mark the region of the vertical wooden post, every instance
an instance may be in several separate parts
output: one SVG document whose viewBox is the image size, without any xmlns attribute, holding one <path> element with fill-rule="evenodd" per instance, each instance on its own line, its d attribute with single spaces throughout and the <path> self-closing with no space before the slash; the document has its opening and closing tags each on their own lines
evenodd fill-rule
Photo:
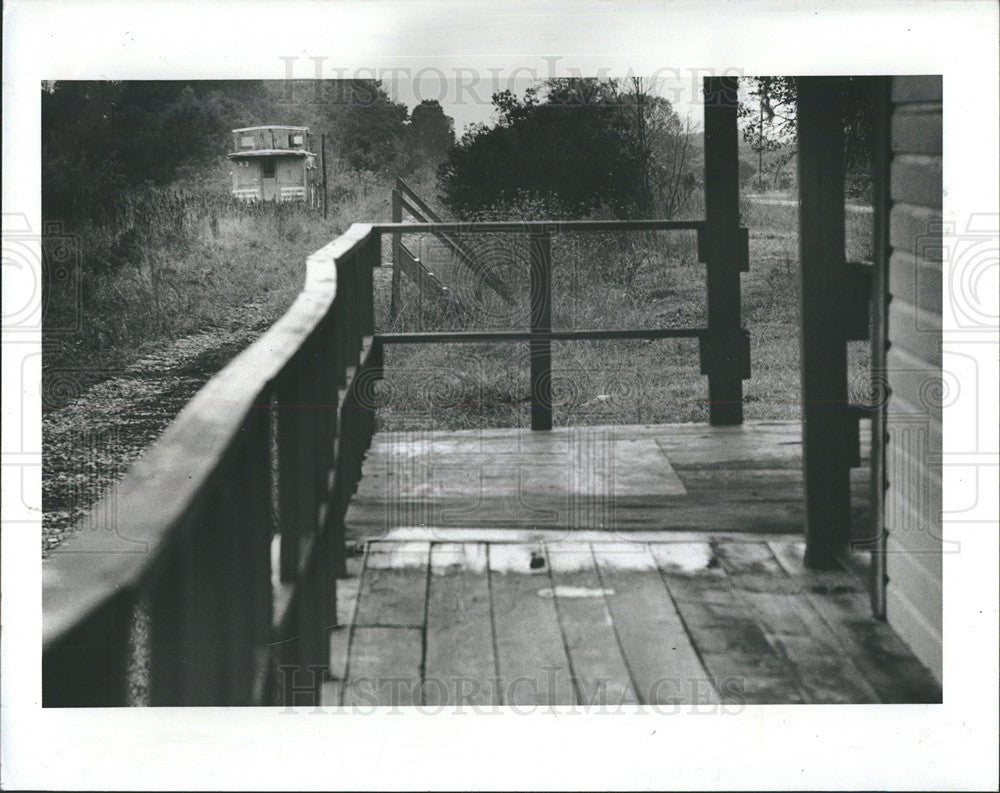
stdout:
<svg viewBox="0 0 1000 793">
<path fill-rule="evenodd" d="M 183 605 L 181 599 L 185 562 L 182 554 L 174 557 L 152 586 L 149 598 L 150 646 L 149 677 L 149 704 L 154 707 L 180 705 L 182 699 L 183 655 L 182 648 L 183 634 L 181 624 Z"/>
<path fill-rule="evenodd" d="M 837 565 L 837 557 L 850 540 L 847 369 L 843 305 L 846 285 L 843 146 L 844 140 L 839 81 L 835 78 L 810 77 L 798 79 L 798 115 L 799 223 L 802 309 L 801 362 L 803 433 L 803 457 L 806 509 L 806 565 L 813 568 L 829 568 Z"/>
<path fill-rule="evenodd" d="M 254 521 L 261 517 L 252 500 L 257 490 L 250 491 L 252 466 L 261 449 L 254 442 L 256 417 L 252 409 L 241 432 L 241 442 L 230 466 L 231 473 L 220 483 L 218 499 L 220 546 L 218 584 L 221 591 L 223 660 L 223 680 L 217 705 L 252 705 L 254 675 L 255 613 L 254 569 L 252 565 L 254 549 Z"/>
<path fill-rule="evenodd" d="M 223 462 L 212 483 L 213 490 L 200 514 L 193 518 L 183 559 L 182 577 L 179 595 L 182 605 L 180 622 L 182 675 L 181 684 L 181 706 L 216 706 L 225 701 L 225 606 L 226 594 L 219 585 L 219 570 L 223 567 L 221 559 L 228 549 L 224 548 L 223 531 L 225 523 L 233 518 L 225 513 L 218 488 L 233 476 L 231 459 Z"/>
<path fill-rule="evenodd" d="M 401 245 L 401 233 L 395 232 L 392 235 L 392 250 L 391 254 L 392 262 L 391 290 L 390 299 L 390 322 L 396 318 L 399 308 Z M 402 223 L 402 207 L 398 190 L 394 188 L 391 192 L 391 219 L 393 223 Z"/>
<path fill-rule="evenodd" d="M 551 237 L 548 233 L 531 234 L 530 240 L 531 262 L 530 285 L 530 328 L 532 335 L 551 332 Z M 551 377 L 551 341 L 534 338 L 530 341 L 531 430 L 552 430 Z"/>
<path fill-rule="evenodd" d="M 362 337 L 374 334 L 375 326 L 374 293 L 374 268 L 381 266 L 381 234 L 372 232 L 366 245 L 360 264 L 360 270 L 359 274 L 360 284 L 361 320 L 359 329 Z"/>
<path fill-rule="evenodd" d="M 302 477 L 305 464 L 298 456 L 298 439 L 301 408 L 297 400 L 296 377 L 297 361 L 292 360 L 277 378 L 278 412 L 277 423 L 279 524 L 280 536 L 280 581 L 291 582 L 297 579 L 299 561 L 300 533 L 302 529 L 301 513 L 298 498 L 299 481 Z"/>
<path fill-rule="evenodd" d="M 746 334 L 741 325 L 739 196 L 738 169 L 737 79 L 730 77 L 707 77 L 704 81 L 705 109 L 704 149 L 705 169 L 705 243 L 708 331 L 702 342 L 702 373 L 709 377 L 709 420 L 712 425 L 735 425 L 743 422 L 743 403 L 742 380 L 749 375 L 749 351 Z"/>
<path fill-rule="evenodd" d="M 325 133 L 321 133 L 321 160 L 322 196 L 323 218 L 327 220 L 328 214 L 328 201 L 327 180 L 326 157 Z"/>
<path fill-rule="evenodd" d="M 888 333 L 887 327 L 889 241 L 889 184 L 891 155 L 890 112 L 891 77 L 878 77 L 874 84 L 875 118 L 872 155 L 873 197 L 873 256 L 870 331 L 873 404 L 871 426 L 871 439 L 872 547 L 870 597 L 874 616 L 884 620 L 886 611 L 885 498 L 887 481 L 885 463 L 887 434 L 886 423 L 886 400 L 888 393 L 887 361 Z"/>
</svg>

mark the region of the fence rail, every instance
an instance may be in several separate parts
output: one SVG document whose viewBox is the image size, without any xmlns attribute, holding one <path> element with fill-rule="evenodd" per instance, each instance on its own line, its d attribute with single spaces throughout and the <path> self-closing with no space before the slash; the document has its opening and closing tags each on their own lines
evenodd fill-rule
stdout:
<svg viewBox="0 0 1000 793">
<path fill-rule="evenodd" d="M 553 427 L 551 342 L 556 341 L 692 338 L 699 340 L 700 372 L 709 377 L 710 419 L 713 424 L 742 423 L 742 380 L 750 377 L 749 338 L 741 323 L 738 274 L 748 268 L 748 247 L 738 222 L 732 230 L 732 247 L 720 246 L 713 229 L 701 220 L 632 220 L 505 222 L 379 224 L 372 227 L 379 233 L 390 234 L 395 241 L 410 233 L 450 234 L 485 233 L 528 236 L 530 251 L 530 296 L 526 312 L 530 331 L 447 331 L 379 333 L 376 338 L 384 344 L 528 342 L 530 353 L 531 429 L 543 431 Z M 551 326 L 552 287 L 552 236 L 561 233 L 648 231 L 672 231 L 689 230 L 697 231 L 699 258 L 708 265 L 708 326 L 699 328 L 650 328 L 553 330 Z M 734 278 L 738 298 L 722 304 L 717 296 L 721 279 L 726 288 Z M 711 397 L 717 394 L 734 394 L 739 404 L 727 404 Z"/>
<path fill-rule="evenodd" d="M 149 660 L 143 673 L 152 705 L 248 705 L 275 702 L 280 666 L 321 669 L 328 665 L 328 628 L 335 623 L 335 576 L 343 562 L 343 517 L 360 475 L 363 457 L 374 430 L 374 414 L 359 391 L 381 370 L 381 344 L 374 339 L 372 268 L 380 264 L 381 235 L 370 226 L 354 225 L 341 237 L 308 258 L 306 286 L 284 317 L 205 385 L 145 455 L 92 512 L 89 520 L 44 563 L 43 608 L 43 702 L 44 706 L 128 705 L 136 613 L 145 614 Z"/>
</svg>

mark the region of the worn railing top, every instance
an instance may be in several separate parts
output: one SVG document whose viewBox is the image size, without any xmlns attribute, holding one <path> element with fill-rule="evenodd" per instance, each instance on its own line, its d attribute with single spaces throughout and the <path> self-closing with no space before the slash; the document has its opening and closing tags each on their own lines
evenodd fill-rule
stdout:
<svg viewBox="0 0 1000 793">
<path fill-rule="evenodd" d="M 650 220 L 566 220 L 520 221 L 439 222 L 429 223 L 388 223 L 376 224 L 371 228 L 378 233 L 504 233 L 551 234 L 579 232 L 622 231 L 698 230 L 706 224 L 703 220 L 678 220 L 654 219 Z"/>
<path fill-rule="evenodd" d="M 203 386 L 153 445 L 91 511 L 74 536 L 56 549 L 43 565 L 43 640 L 47 645 L 124 589 L 132 587 L 157 564 L 170 544 L 179 540 L 174 529 L 197 507 L 217 467 L 236 438 L 250 409 L 259 404 L 270 382 L 283 370 L 330 308 L 337 292 L 336 261 L 370 237 L 372 226 L 355 223 L 343 235 L 308 257 L 305 285 L 288 311 L 267 331 Z"/>
</svg>

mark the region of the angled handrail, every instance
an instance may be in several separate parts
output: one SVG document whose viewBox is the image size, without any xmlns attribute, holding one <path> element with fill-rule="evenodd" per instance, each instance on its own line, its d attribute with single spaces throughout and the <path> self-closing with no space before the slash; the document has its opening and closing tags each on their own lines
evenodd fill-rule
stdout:
<svg viewBox="0 0 1000 793">
<path fill-rule="evenodd" d="M 510 306 L 516 301 L 507 286 L 485 266 L 479 262 L 475 256 L 453 232 L 439 228 L 445 222 L 403 181 L 397 177 L 393 196 L 394 202 L 399 208 L 404 209 L 421 224 L 439 227 L 426 230 L 452 251 L 459 261 L 495 292 Z M 394 209 L 394 220 L 398 213 Z"/>
</svg>

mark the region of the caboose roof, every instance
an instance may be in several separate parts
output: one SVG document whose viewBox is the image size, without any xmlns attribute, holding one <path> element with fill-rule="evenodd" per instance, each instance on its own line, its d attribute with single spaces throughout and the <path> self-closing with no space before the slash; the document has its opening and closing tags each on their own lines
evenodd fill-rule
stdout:
<svg viewBox="0 0 1000 793">
<path fill-rule="evenodd" d="M 250 127 L 233 129 L 232 132 L 237 133 L 273 129 L 281 129 L 308 132 L 309 128 L 300 126 L 276 125 L 266 125 L 262 126 L 254 126 Z"/>
<path fill-rule="evenodd" d="M 299 156 L 303 157 L 316 155 L 312 152 L 300 149 L 261 149 L 259 150 L 248 150 L 229 153 L 227 156 L 231 158 L 251 157 L 284 156 Z"/>
</svg>

